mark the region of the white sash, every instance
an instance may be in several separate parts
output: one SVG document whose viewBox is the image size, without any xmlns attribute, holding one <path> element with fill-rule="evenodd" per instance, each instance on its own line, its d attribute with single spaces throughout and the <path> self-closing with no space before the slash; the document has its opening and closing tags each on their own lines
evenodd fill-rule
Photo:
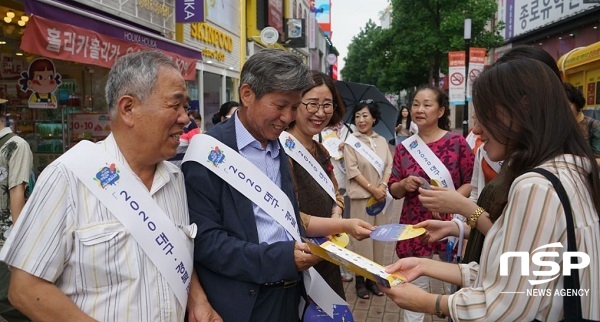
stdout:
<svg viewBox="0 0 600 322">
<path fill-rule="evenodd" d="M 504 161 L 494 161 L 490 160 L 488 154 L 487 156 L 487 152 L 483 149 L 484 142 L 479 148 L 481 151 L 481 153 L 487 164 L 497 173 L 499 173 L 501 169 L 503 162 Z"/>
<path fill-rule="evenodd" d="M 313 178 L 328 194 L 335 202 L 336 200 L 335 188 L 332 182 L 321 166 L 317 161 L 299 141 L 289 132 L 283 131 L 279 137 L 280 142 L 284 142 L 284 150 L 288 156 L 289 156 L 307 171 Z"/>
<path fill-rule="evenodd" d="M 148 190 L 137 176 L 127 167 L 122 164 L 100 146 L 89 141 L 81 141 L 61 157 L 62 161 L 110 212 L 123 224 L 146 254 L 165 278 L 176 296 L 182 308 L 186 309 L 189 287 L 193 268 L 192 251 L 182 239 L 178 229 L 153 199 Z"/>
<path fill-rule="evenodd" d="M 296 222 L 296 218 L 292 204 L 288 196 L 257 167 L 237 152 L 213 137 L 205 134 L 198 134 L 191 139 L 188 149 L 182 162 L 194 161 L 204 166 L 237 190 L 262 209 L 282 226 L 297 242 L 302 242 L 298 227 L 301 223 Z M 331 317 L 333 316 L 334 305 L 349 305 L 334 292 L 313 267 L 303 271 L 305 288 L 308 294 L 315 302 L 321 308 Z"/>
<path fill-rule="evenodd" d="M 442 186 L 456 191 L 450 173 L 446 167 L 421 138 L 416 134 L 401 142 L 402 144 L 430 178 L 439 181 L 442 185 Z"/>
<path fill-rule="evenodd" d="M 382 159 L 369 147 L 362 142 L 354 135 L 349 135 L 344 143 L 349 145 L 353 148 L 371 164 L 375 169 L 378 173 L 380 178 L 383 178 L 384 163 Z"/>
</svg>

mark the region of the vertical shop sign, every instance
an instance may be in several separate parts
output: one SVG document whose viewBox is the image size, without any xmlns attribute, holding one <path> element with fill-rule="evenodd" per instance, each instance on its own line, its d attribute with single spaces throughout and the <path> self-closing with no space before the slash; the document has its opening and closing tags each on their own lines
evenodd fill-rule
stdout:
<svg viewBox="0 0 600 322">
<path fill-rule="evenodd" d="M 483 71 L 486 53 L 486 48 L 470 48 L 469 69 L 469 74 L 467 78 L 467 100 L 470 101 L 472 100 L 472 87 L 473 83 L 479 76 L 482 71 Z"/>
<path fill-rule="evenodd" d="M 28 100 L 28 108 L 37 108 L 54 109 L 58 106 L 56 98 L 54 94 L 55 91 L 61 83 L 61 75 L 56 70 L 52 61 L 46 58 L 39 58 L 32 61 L 27 70 L 22 72 L 19 81 L 20 89 L 24 92 L 32 91 L 32 93 Z"/>
<path fill-rule="evenodd" d="M 465 51 L 457 51 L 455 52 L 449 52 L 449 71 L 448 75 L 449 87 L 449 97 L 451 105 L 463 105 L 465 101 Z"/>
<path fill-rule="evenodd" d="M 280 35 L 284 35 L 283 10 L 283 0 L 268 0 L 268 25 L 274 28 L 278 31 Z"/>
<path fill-rule="evenodd" d="M 179 23 L 204 22 L 204 0 L 176 0 L 175 6 L 176 8 L 176 22 Z"/>
</svg>

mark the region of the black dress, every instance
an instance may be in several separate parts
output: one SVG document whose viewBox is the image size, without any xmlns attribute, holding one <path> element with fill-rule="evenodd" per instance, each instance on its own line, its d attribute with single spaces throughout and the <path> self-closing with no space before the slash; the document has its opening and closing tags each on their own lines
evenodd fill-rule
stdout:
<svg viewBox="0 0 600 322">
<path fill-rule="evenodd" d="M 291 158 L 289 158 L 292 166 L 293 178 L 295 182 L 299 205 L 299 211 L 312 216 L 325 217 L 330 218 L 332 213 L 332 207 L 336 204 L 329 195 L 313 178 L 306 170 Z M 339 266 L 324 260 L 313 266 L 336 293 L 343 299 L 345 299 L 344 290 Z M 333 176 L 332 167 L 329 154 L 321 144 L 315 142 L 315 147 L 314 151 L 309 151 L 317 161 L 323 168 L 331 179 Z"/>
</svg>

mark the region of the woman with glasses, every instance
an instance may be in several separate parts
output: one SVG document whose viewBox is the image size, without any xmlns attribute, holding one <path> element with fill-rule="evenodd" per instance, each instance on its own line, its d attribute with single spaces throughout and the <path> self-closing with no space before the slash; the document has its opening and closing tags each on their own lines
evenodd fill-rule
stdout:
<svg viewBox="0 0 600 322">
<path fill-rule="evenodd" d="M 430 211 L 420 203 L 418 189 L 425 184 L 430 184 L 432 178 L 436 184 L 458 192 L 465 197 L 469 196 L 471 189 L 470 184 L 473 170 L 474 154 L 461 134 L 451 133 L 450 128 L 448 96 L 435 87 L 426 84 L 418 89 L 413 99 L 411 111 L 412 120 L 418 126 L 418 133 L 408 138 L 396 147 L 393 170 L 389 183 L 392 196 L 397 199 L 404 198 L 403 206 L 399 222 L 403 224 L 416 224 L 428 219 L 452 220 L 452 214 L 441 214 Z M 447 241 L 432 243 L 423 242 L 417 238 L 397 242 L 396 251 L 399 258 L 415 256 L 431 258 L 435 253 L 439 254 L 441 259 L 448 261 L 453 258 L 452 244 L 448 248 Z M 404 310 L 404 321 L 423 321 L 425 314 L 412 312 Z M 412 282 L 425 290 L 430 290 L 430 282 L 428 277 L 422 277 Z M 450 285 L 445 284 L 446 292 L 450 292 Z"/>
<path fill-rule="evenodd" d="M 350 218 L 358 218 L 376 226 L 386 224 L 384 214 L 373 212 L 369 215 L 366 211 L 367 205 L 370 201 L 384 202 L 387 194 L 387 183 L 391 175 L 392 156 L 386 139 L 375 132 L 373 128 L 380 118 L 380 110 L 378 104 L 372 100 L 367 100 L 358 102 L 353 111 L 354 118 L 353 122 L 359 131 L 349 136 L 344 147 L 344 161 L 348 180 L 346 192 L 351 201 L 350 210 Z M 352 243 L 353 250 L 359 254 L 378 263 L 382 263 L 384 259 L 384 243 L 368 239 Z M 384 295 L 375 283 L 369 280 L 365 281 L 364 277 L 357 276 L 355 284 L 357 296 L 367 300 L 370 296 L 370 292 L 378 296 Z M 392 209 L 389 205 L 386 209 Z"/>
<path fill-rule="evenodd" d="M 288 129 L 288 135 L 284 132 L 282 136 L 282 143 L 287 147 L 291 147 L 289 134 L 302 145 L 320 166 L 320 168 L 305 168 L 306 163 L 300 163 L 291 157 L 289 158 L 303 224 L 309 236 L 325 236 L 342 232 L 347 232 L 355 238 L 362 239 L 368 237 L 373 227 L 366 222 L 355 219 L 342 219 L 344 204 L 343 196 L 339 193 L 329 153 L 324 146 L 314 140 L 313 137 L 318 134 L 327 126 L 340 122 L 345 112 L 343 103 L 338 95 L 332 79 L 327 75 L 317 71 L 312 71 L 314 86 L 304 93 L 297 114 L 295 121 L 291 123 Z M 345 299 L 343 284 L 339 267 L 331 262 L 321 261 L 315 268 L 341 298 Z M 311 173 L 316 169 L 318 173 L 328 177 L 333 189 L 328 194 L 327 187 L 316 181 Z M 286 148 L 286 152 L 291 150 Z"/>
</svg>

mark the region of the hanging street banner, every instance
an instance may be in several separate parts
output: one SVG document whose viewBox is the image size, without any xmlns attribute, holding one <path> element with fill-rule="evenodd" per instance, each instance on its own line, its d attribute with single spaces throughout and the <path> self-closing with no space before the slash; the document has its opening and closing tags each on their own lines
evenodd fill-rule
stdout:
<svg viewBox="0 0 600 322">
<path fill-rule="evenodd" d="M 451 105 L 464 105 L 465 99 L 465 51 L 456 51 L 454 52 L 449 52 L 449 70 L 447 80 L 449 83 L 449 99 Z"/>
<path fill-rule="evenodd" d="M 152 48 L 133 42 L 123 40 L 101 34 L 94 31 L 58 22 L 38 16 L 32 15 L 28 23 L 22 38 L 21 45 L 22 50 L 42 56 L 81 63 L 111 68 L 117 58 L 128 53 L 143 50 L 159 50 L 171 57 L 186 80 L 194 80 L 196 73 L 196 59 L 185 57 L 176 53 L 156 48 Z"/>
<path fill-rule="evenodd" d="M 486 48 L 470 48 L 469 67 L 469 74 L 467 78 L 467 100 L 472 102 L 472 89 L 473 83 L 484 69 L 484 65 L 486 53 Z"/>
</svg>

